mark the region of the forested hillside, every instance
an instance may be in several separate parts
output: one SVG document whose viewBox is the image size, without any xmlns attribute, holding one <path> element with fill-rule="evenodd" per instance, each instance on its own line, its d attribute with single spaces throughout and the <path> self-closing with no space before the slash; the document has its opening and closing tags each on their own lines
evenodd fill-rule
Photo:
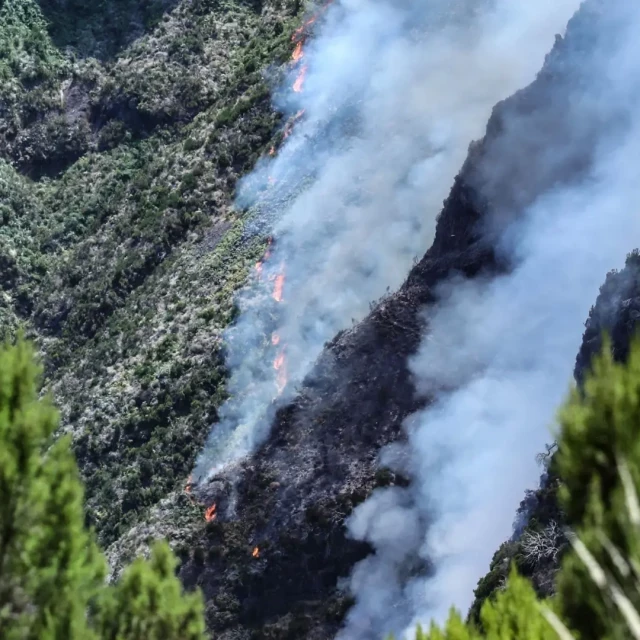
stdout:
<svg viewBox="0 0 640 640">
<path fill-rule="evenodd" d="M 103 2 L 90 3 L 22 0 L 6 0 L 0 12 L 1 73 L 0 148 L 1 265 L 3 270 L 2 327 L 6 335 L 22 324 L 43 351 L 48 379 L 63 413 L 63 429 L 73 431 L 75 451 L 88 485 L 88 517 L 105 546 L 115 541 L 151 506 L 183 486 L 224 394 L 224 368 L 220 353 L 220 334 L 232 315 L 232 295 L 263 251 L 266 238 L 243 236 L 244 215 L 231 207 L 236 181 L 277 138 L 283 122 L 271 108 L 265 68 L 286 62 L 292 51 L 291 34 L 299 22 L 297 2 Z M 200 521 L 202 513 L 183 497 L 178 521 Z"/>
</svg>

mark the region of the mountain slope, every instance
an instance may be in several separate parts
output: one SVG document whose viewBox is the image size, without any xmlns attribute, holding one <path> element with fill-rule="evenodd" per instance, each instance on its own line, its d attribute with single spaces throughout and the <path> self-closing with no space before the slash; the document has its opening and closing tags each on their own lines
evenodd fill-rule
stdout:
<svg viewBox="0 0 640 640">
<path fill-rule="evenodd" d="M 473 145 L 441 214 L 433 244 L 399 291 L 377 302 L 366 319 L 330 342 L 295 399 L 277 413 L 269 440 L 249 461 L 188 494 L 182 488 L 226 394 L 222 331 L 234 318 L 233 295 L 264 251 L 266 240 L 246 231 L 254 214 L 231 207 L 236 182 L 271 145 L 279 145 L 285 124 L 270 105 L 269 94 L 293 48 L 291 37 L 303 10 L 299 1 L 190 0 L 82 4 L 71 0 L 6 0 L 0 11 L 0 40 L 13 43 L 0 70 L 0 197 L 0 260 L 4 275 L 0 305 L 2 328 L 11 335 L 22 324 L 42 349 L 49 384 L 63 413 L 63 431 L 70 431 L 88 490 L 87 520 L 96 527 L 115 572 L 154 537 L 168 537 L 182 558 L 182 581 L 205 591 L 209 627 L 221 638 L 328 638 L 338 631 L 351 601 L 339 583 L 372 548 L 347 537 L 343 521 L 379 486 L 406 486 L 411 479 L 378 467 L 379 449 L 403 437 L 402 421 L 432 400 L 416 395 L 407 362 L 429 330 L 429 316 L 439 296 L 439 286 L 453 277 L 492 279 L 512 269 L 512 257 L 501 250 L 500 238 L 533 200 L 552 186 L 579 180 L 589 166 L 599 129 L 607 124 L 598 112 L 578 112 L 585 124 L 579 131 L 570 125 L 590 83 L 595 45 L 593 24 L 600 19 L 601 1 L 588 1 L 556 44 L 535 82 L 495 108 L 484 140 Z M 206 524 L 202 507 L 216 502 L 218 518 Z M 408 576 L 431 570 L 418 561 L 405 568 Z"/>
<path fill-rule="evenodd" d="M 118 24 L 131 18 L 127 11 L 138 3 L 121 3 L 121 17 L 112 15 L 113 3 L 97 3 L 78 12 L 77 2 L 42 2 L 42 12 L 32 0 L 7 0 L 0 10 L 0 35 L 6 49 L 1 71 L 4 80 L 0 98 L 0 186 L 3 226 L 0 235 L 0 260 L 4 273 L 0 310 L 3 332 L 11 334 L 22 324 L 41 347 L 50 385 L 63 412 L 63 430 L 71 430 L 81 469 L 88 482 L 88 515 L 105 545 L 115 540 L 148 508 L 185 480 L 224 394 L 225 373 L 220 352 L 220 333 L 233 315 L 233 294 L 263 250 L 264 240 L 243 237 L 244 214 L 231 207 L 236 181 L 266 149 L 280 140 L 281 117 L 271 109 L 265 68 L 286 62 L 293 47 L 290 35 L 298 23 L 299 3 L 187 2 L 164 6 L 164 14 L 144 25 L 136 25 L 132 44 L 114 42 L 109 28 L 95 41 L 95 27 L 103 21 L 105 11 Z M 53 40 L 65 39 L 77 49 L 61 52 L 51 40 L 43 14 L 53 20 Z M 81 31 L 95 47 L 86 50 L 78 42 Z M 103 51 L 102 60 L 83 56 Z M 73 33 L 59 33 L 65 24 Z"/>
<path fill-rule="evenodd" d="M 198 488 L 201 500 L 208 505 L 215 503 L 218 517 L 194 538 L 199 552 L 182 566 L 184 582 L 201 586 L 207 595 L 209 622 L 220 637 L 329 638 L 338 630 L 347 595 L 337 587 L 340 578 L 347 577 L 355 561 L 367 555 L 367 545 L 347 539 L 343 521 L 377 486 L 406 485 L 408 479 L 378 468 L 377 455 L 383 446 L 403 436 L 402 421 L 431 400 L 416 396 L 407 363 L 429 326 L 429 309 L 437 300 L 439 286 L 454 275 L 466 278 L 491 278 L 510 270 L 510 257 L 496 250 L 500 235 L 514 218 L 551 185 L 579 179 L 589 164 L 589 152 L 599 123 L 594 117 L 577 139 L 565 120 L 573 116 L 566 106 L 580 94 L 583 68 L 576 63 L 589 55 L 583 35 L 593 19 L 588 6 L 571 23 L 565 39 L 559 39 L 535 83 L 496 107 L 484 140 L 473 146 L 440 216 L 434 243 L 399 291 L 378 302 L 367 319 L 336 337 L 327 347 L 294 401 L 277 413 L 268 442 L 246 463 Z M 511 164 L 502 175 L 495 174 L 496 157 L 513 144 L 522 144 L 524 131 L 536 133 L 527 137 L 526 161 Z M 429 567 L 417 562 L 406 575 L 429 571 Z M 533 174 L 529 168 L 539 160 L 545 171 Z M 564 152 L 553 156 L 549 153 L 551 143 Z"/>
</svg>

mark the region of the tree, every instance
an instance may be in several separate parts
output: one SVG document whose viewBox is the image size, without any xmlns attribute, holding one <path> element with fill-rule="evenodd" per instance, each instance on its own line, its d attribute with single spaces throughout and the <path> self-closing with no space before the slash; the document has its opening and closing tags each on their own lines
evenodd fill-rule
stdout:
<svg viewBox="0 0 640 640">
<path fill-rule="evenodd" d="M 613 592 L 621 592 L 636 611 L 640 606 L 637 576 L 640 565 L 640 510 L 636 493 L 640 485 L 640 343 L 634 340 L 625 366 L 614 362 L 609 341 L 605 339 L 603 353 L 594 360 L 592 373 L 587 377 L 582 393 L 576 390 L 560 414 L 562 431 L 558 449 L 558 469 L 561 477 L 560 500 L 566 514 L 567 522 L 584 545 L 579 553 L 570 553 L 563 563 L 558 582 L 558 596 L 562 612 L 569 626 L 583 638 L 629 638 L 628 622 L 620 610 Z M 600 567 L 607 583 L 597 583 L 593 575 L 594 561 Z M 591 563 L 585 559 L 585 551 L 591 555 Z"/>
<path fill-rule="evenodd" d="M 49 396 L 38 399 L 37 392 L 41 371 L 34 361 L 32 348 L 20 338 L 16 345 L 0 346 L 0 637 L 4 640 L 156 640 L 201 640 L 204 636 L 203 606 L 200 594 L 183 595 L 178 579 L 174 575 L 175 561 L 166 544 L 155 547 L 150 563 L 139 559 L 128 570 L 117 585 L 106 586 L 106 563 L 93 534 L 84 527 L 83 489 L 68 437 L 55 438 L 59 417 Z"/>
<path fill-rule="evenodd" d="M 465 623 L 454 610 L 443 630 L 433 625 L 428 633 L 418 631 L 417 640 L 545 640 L 549 639 L 612 640 L 631 638 L 640 639 L 640 500 L 637 495 L 640 484 L 640 342 L 632 344 L 627 364 L 614 363 L 609 344 L 605 339 L 603 353 L 595 361 L 582 389 L 574 391 L 561 411 L 556 463 L 561 479 L 560 498 L 569 526 L 564 533 L 573 548 L 564 557 L 557 582 L 558 594 L 545 602 L 538 601 L 530 584 L 513 570 L 505 589 L 484 603 L 480 614 L 481 624 Z M 541 538 L 539 541 L 545 553 L 557 546 Z M 537 540 L 531 539 L 533 552 Z M 556 540 L 556 529 L 550 537 Z"/>
</svg>

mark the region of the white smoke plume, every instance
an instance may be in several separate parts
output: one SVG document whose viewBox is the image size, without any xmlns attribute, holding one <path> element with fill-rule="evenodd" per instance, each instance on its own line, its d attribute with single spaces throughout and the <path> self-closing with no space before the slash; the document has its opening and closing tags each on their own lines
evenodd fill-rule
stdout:
<svg viewBox="0 0 640 640">
<path fill-rule="evenodd" d="M 510 274 L 497 278 L 472 281 L 453 280 L 441 289 L 439 306 L 429 312 L 427 334 L 410 364 L 420 390 L 425 393 L 449 387 L 432 405 L 407 421 L 408 444 L 402 453 L 414 481 L 410 490 L 380 490 L 356 510 L 349 524 L 352 536 L 372 542 L 377 552 L 355 569 L 350 585 L 357 599 L 341 638 L 352 640 L 381 637 L 390 630 L 414 638 L 413 625 L 419 622 L 428 627 L 431 618 L 443 623 L 452 605 L 467 613 L 478 579 L 487 572 L 492 555 L 509 535 L 515 511 L 527 488 L 535 485 L 540 472 L 535 463 L 535 453 L 543 449 L 558 408 L 567 393 L 586 318 L 608 270 L 623 266 L 626 254 L 640 244 L 640 184 L 636 158 L 640 135 L 640 46 L 635 35 L 640 27 L 640 4 L 620 2 L 586 2 L 606 13 L 591 21 L 591 28 L 612 29 L 599 40 L 607 43 L 602 53 L 590 52 L 587 89 L 578 81 L 570 124 L 578 141 L 585 128 L 599 118 L 603 124 L 594 142 L 594 168 L 579 182 L 546 190 L 504 234 L 502 249 L 513 257 L 517 266 Z M 527 145 L 518 144 L 528 136 L 550 136 L 545 161 L 567 149 L 553 149 L 553 132 L 517 130 L 522 123 L 511 122 L 500 165 L 487 168 L 499 175 Z M 423 558 L 432 568 L 427 577 L 406 571 L 410 558 Z M 532 184 L 549 167 L 536 165 L 532 156 L 528 169 Z M 397 446 L 386 454 L 399 458 Z M 588 64 L 580 58 L 571 61 L 578 66 Z"/>
<path fill-rule="evenodd" d="M 239 206 L 253 207 L 256 228 L 270 231 L 275 239 L 270 256 L 263 268 L 263 284 L 249 287 L 240 297 L 241 316 L 227 335 L 230 400 L 224 405 L 194 472 L 197 478 L 210 477 L 253 451 L 267 437 L 279 380 L 282 385 L 285 367 L 288 384 L 278 401 L 289 399 L 312 365 L 328 339 L 368 313 L 370 303 L 403 282 L 415 258 L 421 256 L 432 241 L 436 216 L 473 139 L 480 138 L 493 105 L 533 79 L 554 39 L 577 6 L 580 0 L 541 0 L 535 3 L 509 0 L 341 0 L 326 6 L 313 39 L 305 43 L 303 63 L 308 69 L 301 93 L 291 90 L 299 66 L 275 96 L 277 106 L 289 114 L 304 112 L 275 158 L 262 160 L 240 188 Z M 284 276 L 283 301 L 275 304 L 270 290 L 277 275 Z M 275 357 L 279 357 L 279 373 L 273 367 Z"/>
</svg>

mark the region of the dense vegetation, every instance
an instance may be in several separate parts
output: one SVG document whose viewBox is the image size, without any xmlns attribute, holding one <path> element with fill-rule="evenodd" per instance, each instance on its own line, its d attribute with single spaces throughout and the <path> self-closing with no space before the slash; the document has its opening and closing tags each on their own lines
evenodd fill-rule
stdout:
<svg viewBox="0 0 640 640">
<path fill-rule="evenodd" d="M 204 638 L 203 604 L 201 594 L 183 595 L 181 586 L 174 573 L 176 561 L 166 543 L 155 546 L 149 561 L 137 560 L 113 586 L 105 585 L 106 563 L 96 544 L 93 532 L 84 525 L 83 491 L 68 438 L 51 439 L 58 425 L 58 415 L 49 398 L 37 399 L 39 371 L 34 363 L 31 348 L 20 340 L 16 346 L 3 345 L 0 349 L 0 636 L 8 640 L 86 640 L 90 639 L 135 640 L 198 640 Z"/>
<path fill-rule="evenodd" d="M 77 2 L 73 0 L 5 0 L 0 9 L 0 232 L 0 324 L 4 336 L 12 336 L 21 325 L 42 353 L 46 379 L 61 410 L 62 430 L 71 434 L 80 470 L 87 483 L 87 516 L 103 545 L 118 543 L 109 553 L 114 566 L 134 554 L 147 538 L 134 527 L 154 507 L 159 534 L 184 538 L 203 521 L 202 512 L 181 493 L 188 474 L 224 396 L 225 373 L 220 335 L 234 314 L 233 296 L 263 251 L 265 240 L 245 232 L 247 214 L 232 207 L 236 182 L 279 137 L 282 118 L 270 108 L 269 87 L 292 52 L 291 33 L 299 23 L 302 6 L 297 0 L 245 1 L 237 0 Z"/>
</svg>

